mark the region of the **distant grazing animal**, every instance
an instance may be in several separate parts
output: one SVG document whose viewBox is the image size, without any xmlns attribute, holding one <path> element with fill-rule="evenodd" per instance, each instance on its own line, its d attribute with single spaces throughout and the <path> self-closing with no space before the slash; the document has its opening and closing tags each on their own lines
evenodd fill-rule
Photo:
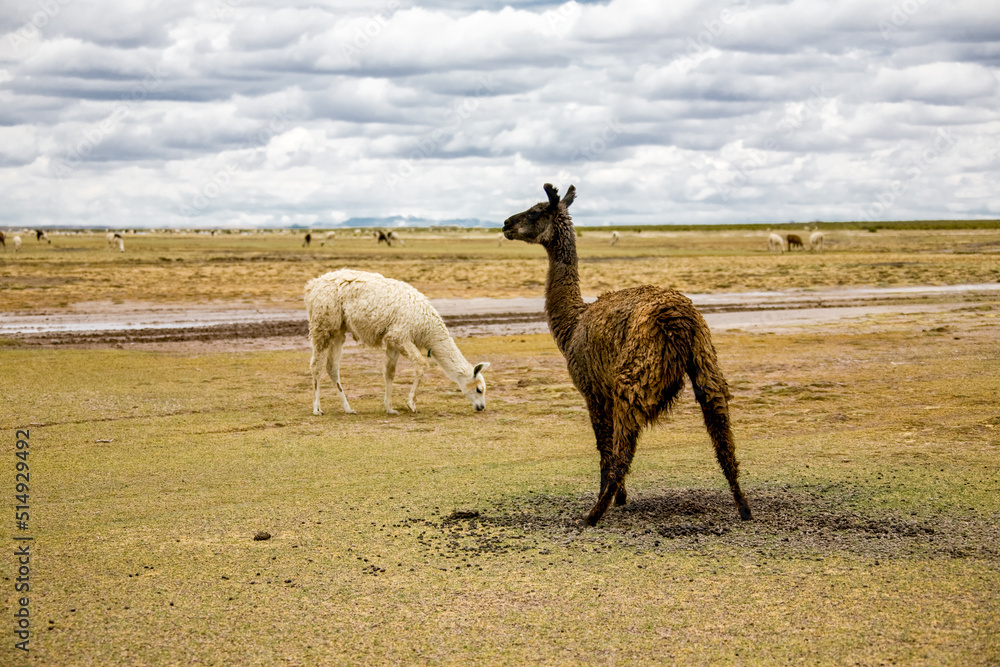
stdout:
<svg viewBox="0 0 1000 667">
<path fill-rule="evenodd" d="M 405 242 L 396 231 L 392 231 L 388 232 L 388 239 L 401 245 L 405 245 Z"/>
<path fill-rule="evenodd" d="M 500 232 L 497 237 L 497 242 L 498 246 L 502 246 L 505 239 L 503 232 Z"/>
<path fill-rule="evenodd" d="M 377 244 L 380 243 L 385 243 L 391 247 L 391 236 L 383 231 L 379 230 L 374 232 Z"/>
<path fill-rule="evenodd" d="M 305 288 L 305 301 L 308 313 L 310 338 L 313 351 L 310 366 L 315 391 L 313 413 L 321 416 L 320 395 L 320 377 L 324 366 L 335 385 L 345 413 L 353 413 L 342 387 L 339 370 L 342 348 L 348 332 L 361 344 L 386 349 L 384 406 L 387 414 L 397 414 L 391 405 L 392 384 L 399 355 L 406 357 L 415 367 L 415 377 L 407 402 L 409 410 L 416 412 L 415 396 L 418 386 L 431 358 L 437 361 L 447 377 L 457 384 L 462 393 L 478 412 L 484 409 L 486 384 L 481 373 L 489 367 L 490 363 L 469 364 L 450 336 L 443 321 L 428 299 L 409 284 L 374 273 L 341 269 L 309 281 Z"/>
<path fill-rule="evenodd" d="M 6 237 L 4 233 L 5 232 L 0 231 L 0 244 L 4 249 L 5 252 L 6 250 L 6 245 L 5 241 Z"/>
<path fill-rule="evenodd" d="M 784 252 L 784 241 L 781 236 L 775 233 L 770 233 L 768 239 L 768 250 L 771 251 L 777 250 L 779 254 Z"/>
<path fill-rule="evenodd" d="M 45 231 L 39 229 L 35 230 L 36 236 L 36 241 L 38 242 L 45 241 L 51 245 L 51 241 L 48 237 Z"/>
<path fill-rule="evenodd" d="M 809 242 L 810 250 L 821 252 L 823 251 L 825 238 L 823 232 L 819 231 L 814 231 L 809 238 Z"/>
<path fill-rule="evenodd" d="M 358 236 L 362 234 L 362 233 L 361 229 L 357 229 L 357 228 L 353 230 L 353 232 L 354 236 Z"/>
<path fill-rule="evenodd" d="M 20 236 L 16 235 L 13 238 L 13 244 L 15 252 L 19 252 L 22 242 Z"/>
<path fill-rule="evenodd" d="M 322 241 L 321 242 L 321 246 L 325 246 L 326 242 L 332 242 L 336 237 L 336 231 L 331 231 L 326 233 Z"/>
<path fill-rule="evenodd" d="M 120 252 L 124 252 L 124 244 L 123 237 L 118 233 L 109 232 L 106 236 L 109 248 L 113 248 L 117 247 Z"/>
<path fill-rule="evenodd" d="M 311 243 L 312 237 L 311 233 L 306 233 L 305 237 L 304 238 L 303 247 L 309 247 L 310 243 Z"/>
<path fill-rule="evenodd" d="M 788 249 L 790 253 L 793 248 L 797 247 L 804 250 L 803 240 L 798 235 L 792 234 L 788 234 L 787 237 Z"/>
<path fill-rule="evenodd" d="M 612 231 L 610 241 L 610 245 L 614 245 L 619 241 L 620 237 L 619 233 L 616 231 Z"/>
<path fill-rule="evenodd" d="M 720 463 L 743 521 L 751 519 L 751 511 L 738 483 L 738 465 L 728 411 L 729 389 L 718 363 L 707 324 L 688 298 L 675 291 L 647 285 L 603 294 L 592 304 L 584 304 L 580 289 L 575 235 L 568 208 L 575 199 L 575 187 L 571 185 L 561 202 L 555 187 L 544 184 L 547 200 L 507 219 L 503 227 L 506 238 L 541 244 L 549 258 L 545 300 L 550 331 L 566 360 L 571 379 L 586 401 L 601 460 L 600 494 L 586 521 L 594 526 L 614 500 L 617 506 L 628 502 L 624 479 L 630 469 L 640 432 L 669 410 L 684 386 L 684 375 L 689 377 Z"/>
</svg>

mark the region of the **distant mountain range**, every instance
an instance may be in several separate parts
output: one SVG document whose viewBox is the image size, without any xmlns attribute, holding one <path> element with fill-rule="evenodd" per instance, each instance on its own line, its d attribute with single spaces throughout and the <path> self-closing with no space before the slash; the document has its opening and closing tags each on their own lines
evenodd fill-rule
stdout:
<svg viewBox="0 0 1000 667">
<path fill-rule="evenodd" d="M 167 226 L 153 225 L 124 225 L 120 224 L 97 227 L 78 225 L 48 225 L 40 224 L 30 227 L 14 227 L 0 225 L 0 229 L 8 233 L 38 229 L 55 230 L 72 230 L 81 231 L 91 229 L 102 231 L 114 229 L 214 229 L 223 230 L 246 229 L 284 229 L 309 230 L 367 228 L 441 227 L 486 228 L 500 229 L 503 222 L 487 221 L 473 218 L 467 219 L 458 219 L 438 220 L 407 216 L 392 216 L 388 217 L 354 217 L 338 223 L 331 222 L 308 224 L 297 223 L 239 227 L 230 225 L 208 226 L 195 224 L 187 225 L 172 224 Z"/>
<path fill-rule="evenodd" d="M 353 217 L 339 223 L 306 225 L 298 224 L 293 224 L 288 227 L 295 229 L 325 228 L 375 228 L 382 227 L 386 228 L 407 227 L 473 227 L 502 228 L 502 222 L 486 221 L 474 218 L 466 219 L 435 220 L 417 217 L 405 216 L 391 216 L 389 217 Z"/>
</svg>

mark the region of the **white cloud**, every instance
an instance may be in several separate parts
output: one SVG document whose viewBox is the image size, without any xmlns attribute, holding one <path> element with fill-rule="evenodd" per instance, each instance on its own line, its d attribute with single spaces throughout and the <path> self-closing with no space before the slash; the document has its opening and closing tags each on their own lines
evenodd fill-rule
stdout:
<svg viewBox="0 0 1000 667">
<path fill-rule="evenodd" d="M 25 24 L 25 12 L 0 12 L 0 197 L 8 203 L 7 224 L 169 225 L 280 224 L 330 225 L 357 217 L 413 216 L 431 219 L 475 218 L 497 222 L 541 196 L 541 183 L 576 184 L 580 195 L 574 214 L 582 224 L 855 218 L 895 182 L 905 185 L 883 217 L 996 216 L 1000 119 L 1000 8 L 964 0 L 941 6 L 934 3 L 716 0 L 653 4 L 645 0 L 594 2 L 461 2 L 285 3 L 279 8 L 256 0 L 109 3 L 100 1 L 62 4 L 38 26 Z M 920 162 L 942 130 L 955 140 L 932 161 Z"/>
<path fill-rule="evenodd" d="M 881 69 L 871 83 L 872 98 L 893 101 L 916 101 L 934 104 L 961 106 L 996 97 L 998 87 L 996 74 L 980 64 L 972 63 L 936 62 L 901 69 Z"/>
</svg>

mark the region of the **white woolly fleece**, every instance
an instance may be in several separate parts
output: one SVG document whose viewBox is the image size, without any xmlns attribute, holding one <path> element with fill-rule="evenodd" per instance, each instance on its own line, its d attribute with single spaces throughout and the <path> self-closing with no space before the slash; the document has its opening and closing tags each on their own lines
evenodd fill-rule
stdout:
<svg viewBox="0 0 1000 667">
<path fill-rule="evenodd" d="M 457 348 L 440 316 L 425 296 L 409 284 L 377 274 L 342 268 L 307 282 L 305 290 L 305 299 L 310 325 L 310 336 L 315 345 L 325 346 L 325 341 L 332 333 L 346 328 L 359 343 L 374 347 L 384 347 L 387 343 L 401 349 L 409 340 L 422 352 L 429 350 L 449 378 L 455 380 L 458 374 L 471 375 L 473 368 Z"/>
</svg>

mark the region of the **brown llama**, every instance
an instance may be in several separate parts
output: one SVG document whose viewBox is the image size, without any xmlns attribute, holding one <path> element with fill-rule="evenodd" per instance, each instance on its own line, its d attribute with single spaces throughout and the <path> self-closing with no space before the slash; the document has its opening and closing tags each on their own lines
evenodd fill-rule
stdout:
<svg viewBox="0 0 1000 667">
<path fill-rule="evenodd" d="M 601 458 L 600 494 L 586 521 L 593 527 L 614 500 L 616 505 L 624 505 L 628 499 L 624 479 L 629 471 L 640 431 L 668 411 L 683 388 L 685 375 L 689 376 L 721 467 L 727 479 L 742 520 L 751 520 L 751 511 L 738 483 L 738 465 L 728 411 L 729 388 L 719 368 L 708 326 L 689 298 L 677 292 L 648 285 L 606 293 L 590 304 L 585 304 L 580 291 L 575 232 L 567 209 L 575 198 L 575 187 L 571 185 L 562 201 L 553 185 L 544 184 L 547 200 L 505 220 L 503 232 L 507 239 L 542 244 L 549 259 L 545 298 L 550 331 L 567 362 L 569 374 L 586 401 Z"/>
<path fill-rule="evenodd" d="M 801 237 L 795 234 L 788 234 L 787 236 L 788 250 L 791 251 L 795 247 L 797 247 L 804 250 L 804 245 Z"/>
</svg>

